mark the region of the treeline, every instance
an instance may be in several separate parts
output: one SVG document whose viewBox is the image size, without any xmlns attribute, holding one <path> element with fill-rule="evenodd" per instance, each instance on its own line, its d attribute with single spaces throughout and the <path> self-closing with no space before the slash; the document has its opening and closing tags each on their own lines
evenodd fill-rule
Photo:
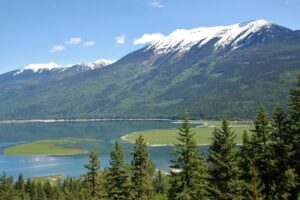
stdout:
<svg viewBox="0 0 300 200">
<path fill-rule="evenodd" d="M 243 140 L 243 145 L 239 146 L 234 142 L 236 135 L 230 128 L 227 120 L 223 120 L 221 127 L 214 130 L 210 149 L 207 160 L 203 155 L 196 143 L 189 121 L 188 113 L 185 113 L 184 120 L 179 130 L 178 141 L 174 153 L 174 158 L 171 162 L 171 172 L 167 174 L 157 171 L 149 158 L 149 152 L 142 136 L 138 138 L 132 151 L 132 162 L 128 165 L 124 160 L 122 146 L 116 141 L 110 154 L 110 167 L 100 171 L 100 164 L 97 153 L 91 152 L 89 156 L 89 163 L 83 167 L 88 171 L 79 178 L 67 178 L 55 184 L 36 182 L 29 179 L 25 180 L 22 175 L 16 181 L 4 174 L 0 179 L 0 199 L 7 200 L 51 200 L 101 199 L 122 200 L 161 200 L 165 199 L 174 200 L 268 200 L 299 200 L 300 184 L 300 76 L 299 76 L 296 89 L 290 91 L 289 110 L 286 114 L 281 108 L 275 107 L 271 117 L 261 106 L 254 121 L 254 127 L 251 133 L 244 133 Z"/>
</svg>

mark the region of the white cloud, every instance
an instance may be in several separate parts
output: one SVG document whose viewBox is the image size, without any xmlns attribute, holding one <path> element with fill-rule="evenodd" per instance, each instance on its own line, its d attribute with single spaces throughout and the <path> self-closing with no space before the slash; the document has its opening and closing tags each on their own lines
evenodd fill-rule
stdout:
<svg viewBox="0 0 300 200">
<path fill-rule="evenodd" d="M 145 44 L 155 41 L 159 40 L 165 37 L 165 36 L 159 33 L 155 33 L 151 34 L 145 34 L 141 36 L 141 37 L 134 40 L 133 44 L 136 45 L 141 44 Z"/>
<path fill-rule="evenodd" d="M 71 38 L 67 41 L 65 41 L 65 44 L 70 45 L 77 45 L 81 43 L 82 41 L 82 39 L 78 37 L 76 38 Z"/>
<path fill-rule="evenodd" d="M 119 36 L 118 36 L 115 38 L 116 44 L 121 45 L 125 43 L 125 39 L 126 39 L 124 35 L 123 34 Z"/>
<path fill-rule="evenodd" d="M 153 1 L 149 3 L 148 4 L 149 7 L 158 8 L 162 8 L 165 6 L 158 1 L 156 0 L 154 1 Z"/>
<path fill-rule="evenodd" d="M 83 43 L 84 46 L 89 47 L 94 45 L 95 43 L 95 41 L 87 41 Z"/>
<path fill-rule="evenodd" d="M 65 46 L 61 45 L 55 45 L 48 51 L 51 53 L 53 53 L 65 50 Z"/>
</svg>

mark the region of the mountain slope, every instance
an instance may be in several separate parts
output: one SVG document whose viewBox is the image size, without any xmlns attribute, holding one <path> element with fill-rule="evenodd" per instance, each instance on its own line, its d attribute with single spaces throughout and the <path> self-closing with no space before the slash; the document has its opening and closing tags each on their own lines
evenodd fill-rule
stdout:
<svg viewBox="0 0 300 200">
<path fill-rule="evenodd" d="M 22 91 L 11 88 L 7 91 L 15 94 L 8 96 L 6 92 L 0 91 L 0 118 L 4 119 L 13 118 L 27 118 L 74 117 L 78 118 L 97 117 L 117 117 L 121 118 L 140 117 L 175 117 L 180 115 L 184 109 L 188 109 L 193 117 L 212 118 L 218 118 L 223 117 L 247 119 L 253 117 L 259 105 L 264 104 L 269 110 L 277 103 L 285 105 L 289 90 L 295 81 L 296 74 L 300 72 L 300 31 L 293 31 L 265 20 L 251 22 L 225 27 L 209 28 L 201 33 L 206 28 L 200 28 L 189 31 L 178 30 L 155 41 L 151 41 L 143 48 L 129 54 L 108 67 L 91 70 L 32 87 L 28 90 Z M 214 30 L 214 34 L 206 34 L 212 30 Z M 190 34 L 196 36 L 191 39 Z"/>
</svg>

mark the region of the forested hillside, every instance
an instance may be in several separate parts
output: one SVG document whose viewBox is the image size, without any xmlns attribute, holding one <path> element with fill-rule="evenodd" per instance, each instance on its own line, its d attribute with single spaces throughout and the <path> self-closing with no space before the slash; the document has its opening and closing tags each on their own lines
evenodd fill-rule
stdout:
<svg viewBox="0 0 300 200">
<path fill-rule="evenodd" d="M 0 97 L 0 119 L 51 118 L 178 118 L 183 110 L 188 110 L 192 118 L 218 118 L 227 117 L 231 119 L 250 119 L 254 117 L 259 105 L 264 104 L 267 110 L 271 112 L 273 104 L 278 104 L 285 109 L 288 95 L 288 88 L 293 88 L 296 76 L 300 69 L 300 33 L 266 21 L 259 20 L 253 22 L 225 27 L 207 28 L 188 30 L 177 30 L 162 40 L 156 41 L 138 50 L 127 55 L 111 65 L 70 75 L 63 78 L 55 73 L 56 79 L 49 81 L 41 81 L 44 76 L 39 75 L 38 82 L 36 78 L 19 80 L 17 76 L 9 80 L 9 85 L 1 84 Z M 197 37 L 198 32 L 216 30 L 221 30 L 214 36 L 209 32 L 206 38 Z M 225 39 L 229 33 L 235 39 Z M 1 82 L 5 83 L 5 78 L 2 74 Z M 192 41 L 188 33 L 195 37 Z M 240 31 L 236 33 L 237 26 Z"/>
</svg>

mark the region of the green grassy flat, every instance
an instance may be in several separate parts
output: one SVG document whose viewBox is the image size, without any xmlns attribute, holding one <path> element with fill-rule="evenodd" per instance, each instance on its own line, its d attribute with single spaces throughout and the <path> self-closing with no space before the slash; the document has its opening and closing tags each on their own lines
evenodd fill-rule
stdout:
<svg viewBox="0 0 300 200">
<path fill-rule="evenodd" d="M 63 139 L 45 140 L 41 140 L 35 141 L 30 143 L 20 144 L 7 148 L 3 151 L 4 154 L 8 154 L 29 155 L 74 155 L 87 153 L 87 151 L 83 149 L 77 148 L 72 148 L 66 147 L 63 145 L 74 144 L 84 142 L 89 142 L 96 141 L 93 139 L 69 138 L 65 138 Z"/>
</svg>

